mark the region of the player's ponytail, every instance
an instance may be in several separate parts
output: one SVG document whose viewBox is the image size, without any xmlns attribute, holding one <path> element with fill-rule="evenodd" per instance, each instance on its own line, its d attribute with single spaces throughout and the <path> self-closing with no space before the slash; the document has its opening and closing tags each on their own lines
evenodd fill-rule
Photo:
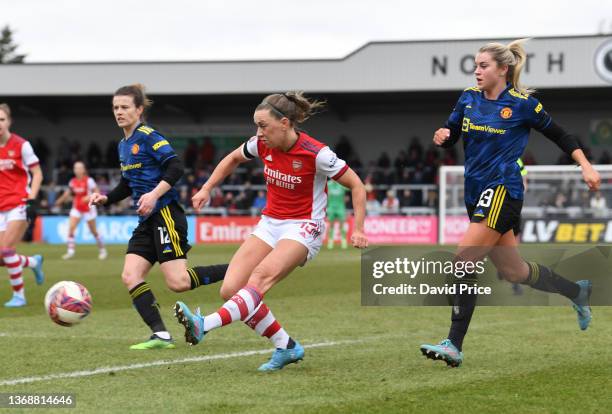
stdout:
<svg viewBox="0 0 612 414">
<path fill-rule="evenodd" d="M 280 120 L 284 117 L 288 118 L 293 125 L 301 124 L 325 106 L 325 101 L 311 100 L 305 97 L 302 91 L 292 91 L 286 93 L 269 95 L 257 106 L 256 110 L 268 109 L 275 118 Z"/>
<path fill-rule="evenodd" d="M 145 86 L 141 83 L 120 87 L 114 94 L 114 96 L 131 96 L 133 100 L 136 107 L 143 107 L 144 109 L 140 120 L 144 121 L 145 115 L 150 107 L 153 105 L 153 101 L 148 98 L 145 91 Z"/>
<path fill-rule="evenodd" d="M 525 86 L 520 83 L 520 76 L 523 68 L 526 62 L 527 56 L 523 44 L 523 43 L 529 39 L 520 39 L 512 42 L 507 45 L 508 50 L 512 53 L 516 64 L 509 66 L 508 79 L 512 84 L 514 89 L 522 94 L 527 95 L 531 94 L 536 91 Z"/>
<path fill-rule="evenodd" d="M 520 83 L 520 76 L 523 68 L 526 62 L 527 56 L 523 44 L 527 39 L 518 39 L 506 45 L 499 43 L 489 43 L 479 49 L 479 53 L 488 52 L 499 66 L 508 65 L 508 71 L 506 75 L 506 80 L 511 83 L 514 89 L 521 94 L 529 95 L 536 91 Z"/>
</svg>

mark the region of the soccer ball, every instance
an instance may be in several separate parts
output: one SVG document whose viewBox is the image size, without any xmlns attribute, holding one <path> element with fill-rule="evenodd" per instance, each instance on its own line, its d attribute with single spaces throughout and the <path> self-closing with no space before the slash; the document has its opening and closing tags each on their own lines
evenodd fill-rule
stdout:
<svg viewBox="0 0 612 414">
<path fill-rule="evenodd" d="M 86 288 L 81 284 L 71 281 L 61 281 L 52 286 L 47 292 L 45 296 L 45 308 L 52 321 L 62 326 L 71 326 L 78 323 L 90 313 L 92 305 L 92 301 L 91 296 Z"/>
</svg>

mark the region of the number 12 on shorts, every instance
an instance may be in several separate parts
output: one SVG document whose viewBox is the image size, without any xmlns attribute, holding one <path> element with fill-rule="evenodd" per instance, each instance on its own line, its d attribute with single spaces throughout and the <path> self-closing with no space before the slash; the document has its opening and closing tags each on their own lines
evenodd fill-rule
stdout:
<svg viewBox="0 0 612 414">
<path fill-rule="evenodd" d="M 170 239 L 168 231 L 166 227 L 162 227 L 160 226 L 159 225 L 158 230 L 160 234 L 160 242 L 166 244 L 170 243 Z"/>
</svg>

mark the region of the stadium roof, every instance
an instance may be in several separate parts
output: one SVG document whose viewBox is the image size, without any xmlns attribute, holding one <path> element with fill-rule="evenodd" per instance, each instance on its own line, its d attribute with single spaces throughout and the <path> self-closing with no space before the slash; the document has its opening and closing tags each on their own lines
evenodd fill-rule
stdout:
<svg viewBox="0 0 612 414">
<path fill-rule="evenodd" d="M 473 54 L 486 40 L 472 40 L 371 42 L 341 59 L 303 60 L 240 61 L 59 63 L 9 64 L 0 65 L 0 96 L 63 96 L 110 95 L 117 87 L 132 83 L 144 83 L 151 94 L 185 95 L 240 94 L 266 94 L 274 91 L 303 90 L 310 92 L 325 93 L 441 91 L 462 89 L 473 84 Z M 526 46 L 529 57 L 524 83 L 537 88 L 589 88 L 610 87 L 612 83 L 612 36 L 579 36 L 575 37 L 553 37 L 532 39 Z"/>
</svg>

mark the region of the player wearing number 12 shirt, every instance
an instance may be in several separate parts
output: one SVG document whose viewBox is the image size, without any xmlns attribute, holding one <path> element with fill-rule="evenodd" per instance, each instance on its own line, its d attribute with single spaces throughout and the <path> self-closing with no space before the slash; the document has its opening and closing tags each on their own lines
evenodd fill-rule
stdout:
<svg viewBox="0 0 612 414">
<path fill-rule="evenodd" d="M 259 367 L 260 371 L 280 370 L 286 365 L 304 358 L 304 348 L 284 330 L 263 301 L 263 295 L 298 266 L 314 258 L 321 248 L 325 227 L 325 212 L 327 204 L 326 183 L 331 178 L 351 190 L 355 217 L 355 228 L 351 241 L 355 248 L 367 248 L 367 240 L 363 231 L 366 195 L 365 187 L 355 172 L 326 145 L 296 128 L 323 104 L 306 98 L 300 93 L 270 94 L 257 107 L 254 113 L 257 134 L 222 160 L 198 193 L 192 199 L 194 208 L 199 209 L 210 199 L 210 191 L 242 163 L 258 157 L 264 164 L 264 176 L 268 191 L 267 204 L 262 213 L 262 217 L 255 229 L 233 256 L 221 288 L 221 296 L 226 302 L 214 313 L 204 316 L 190 310 L 183 302 L 176 302 L 175 312 L 179 322 L 185 327 L 187 341 L 194 345 L 200 342 L 206 333 L 236 321 L 242 321 L 259 335 L 269 338 L 276 349 L 269 361 Z"/>
<path fill-rule="evenodd" d="M 473 264 L 488 255 L 500 274 L 509 282 L 526 284 L 535 289 L 560 294 L 571 300 L 576 311 L 580 330 L 586 330 L 591 320 L 590 298 L 592 286 L 589 280 L 571 281 L 559 275 L 549 268 L 534 262 L 527 262 L 520 256 L 514 234 L 518 227 L 524 191 L 520 166 L 517 162 L 526 146 L 531 128 L 535 129 L 554 142 L 581 166 L 584 180 L 591 190 L 599 189 L 600 176 L 587 160 L 575 137 L 571 136 L 552 120 L 538 100 L 531 96 L 532 92 L 519 82 L 521 71 L 526 61 L 526 53 L 522 45 L 523 41 L 519 40 L 509 44 L 489 43 L 480 48 L 475 59 L 475 74 L 478 87 L 468 88 L 463 93 L 444 127 L 436 130 L 433 141 L 438 146 L 449 147 L 463 137 L 465 156 L 465 201 L 471 222 L 458 247 L 456 260 Z M 421 344 L 421 352 L 428 358 L 444 360 L 449 366 L 458 367 L 463 361 L 462 345 L 476 305 L 476 294 L 454 294 L 450 330 L 447 338 L 436 344 Z M 475 273 L 457 280 L 456 284 L 478 284 Z"/>
<path fill-rule="evenodd" d="M 149 284 L 144 280 L 155 263 L 159 262 L 168 288 L 176 292 L 187 291 L 223 279 L 227 265 L 220 265 L 187 267 L 187 252 L 191 249 L 187 237 L 187 222 L 183 209 L 178 202 L 178 194 L 174 186 L 183 174 L 183 166 L 168 140 L 156 130 L 144 123 L 145 110 L 153 104 L 147 97 L 141 84 L 120 87 L 113 96 L 112 107 L 117 125 L 123 130 L 124 136 L 118 146 L 119 158 L 122 173 L 120 182 L 107 196 L 94 192 L 90 197 L 89 206 L 111 204 L 131 196 L 139 216 L 139 224 L 134 230 L 128 244 L 122 275 L 122 280 L 129 292 L 135 309 L 151 330 L 151 336 L 147 341 L 130 346 L 132 350 L 175 349 L 174 342 L 161 317 L 158 304 Z"/>
</svg>

